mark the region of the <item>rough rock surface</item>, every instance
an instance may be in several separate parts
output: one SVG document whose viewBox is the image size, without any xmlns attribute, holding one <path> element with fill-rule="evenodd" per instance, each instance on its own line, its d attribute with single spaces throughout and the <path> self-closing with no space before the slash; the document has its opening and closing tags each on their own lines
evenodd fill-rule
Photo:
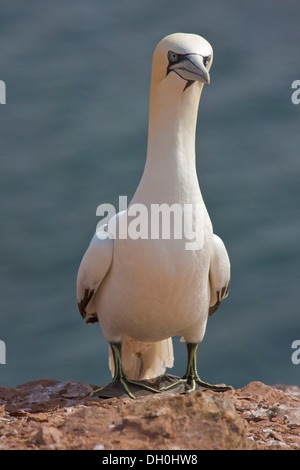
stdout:
<svg viewBox="0 0 300 470">
<path fill-rule="evenodd" d="M 71 381 L 61 382 L 53 380 L 42 379 L 17 386 L 16 388 L 0 387 L 0 449 L 57 450 L 179 450 L 230 449 L 245 450 L 266 449 L 291 450 L 300 448 L 300 388 L 295 386 L 280 386 L 271 387 L 259 382 L 252 382 L 240 389 L 217 393 L 209 391 L 199 391 L 184 395 L 160 394 L 153 396 L 141 397 L 135 400 L 127 398 L 91 399 L 90 394 L 95 386 Z"/>
</svg>

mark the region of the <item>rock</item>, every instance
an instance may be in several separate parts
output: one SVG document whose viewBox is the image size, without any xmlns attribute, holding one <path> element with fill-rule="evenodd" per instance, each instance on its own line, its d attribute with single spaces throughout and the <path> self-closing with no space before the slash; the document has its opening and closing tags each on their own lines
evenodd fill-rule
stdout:
<svg viewBox="0 0 300 470">
<path fill-rule="evenodd" d="M 104 445 L 102 444 L 98 444 L 94 446 L 93 450 L 104 450 Z"/>
<path fill-rule="evenodd" d="M 90 393 L 96 386 L 72 381 L 60 382 L 46 378 L 20 385 L 15 388 L 0 387 L 0 449 L 116 450 L 138 449 L 163 450 L 202 450 L 256 449 L 289 450 L 300 448 L 300 387 L 280 385 L 271 387 L 260 382 L 251 382 L 241 389 L 217 393 L 210 391 L 198 391 L 188 394 L 160 394 L 142 397 L 135 400 L 128 398 L 119 399 L 115 398 L 108 399 L 90 398 Z"/>
<path fill-rule="evenodd" d="M 45 446 L 49 447 L 58 446 L 60 441 L 62 437 L 62 432 L 60 431 L 56 428 L 52 426 L 42 426 L 38 431 L 34 437 L 33 442 L 40 446 Z"/>
<path fill-rule="evenodd" d="M 149 448 L 154 444 L 155 448 L 163 449 L 174 447 L 185 449 L 241 449 L 248 448 L 249 444 L 246 437 L 247 425 L 245 421 L 239 417 L 229 397 L 224 394 L 216 394 L 212 392 L 197 392 L 187 395 L 178 395 L 170 396 L 164 395 L 146 398 L 136 404 L 130 403 L 121 410 L 123 418 L 115 423 L 114 436 L 120 441 L 124 440 L 128 441 L 127 446 L 130 446 L 130 442 L 138 436 L 141 440 L 140 449 L 147 441 Z"/>
<path fill-rule="evenodd" d="M 72 398 L 85 397 L 90 395 L 93 390 L 93 388 L 87 384 L 85 384 L 74 382 L 66 382 L 64 383 L 64 387 L 60 392 L 61 396 L 62 396 L 66 398 Z"/>
<path fill-rule="evenodd" d="M 286 450 L 300 449 L 300 388 L 296 386 L 279 385 L 272 387 L 266 385 L 260 382 L 252 382 L 236 392 L 233 397 L 236 409 L 248 421 L 248 437 L 255 441 L 258 445 L 260 449 L 288 449 Z"/>
<path fill-rule="evenodd" d="M 290 426 L 299 427 L 300 429 L 300 409 L 295 409 L 295 408 L 283 405 L 278 406 L 277 418 L 278 418 L 282 417 L 285 422 L 286 423 Z"/>
<path fill-rule="evenodd" d="M 90 395 L 93 389 L 90 385 L 73 381 L 61 382 L 55 380 L 41 379 L 36 381 L 26 383 L 18 386 L 14 389 L 7 387 L 0 387 L 0 403 L 6 403 L 7 409 L 10 411 L 23 409 L 22 410 L 33 412 L 43 412 L 52 409 L 56 406 L 69 406 L 74 403 L 78 403 Z"/>
</svg>

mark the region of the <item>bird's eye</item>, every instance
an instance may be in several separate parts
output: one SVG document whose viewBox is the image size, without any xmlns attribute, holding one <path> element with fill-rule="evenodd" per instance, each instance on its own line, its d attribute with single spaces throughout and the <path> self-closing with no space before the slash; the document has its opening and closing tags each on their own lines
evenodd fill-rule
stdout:
<svg viewBox="0 0 300 470">
<path fill-rule="evenodd" d="M 207 66 L 211 59 L 211 55 L 207 56 L 203 58 L 203 62 L 205 67 Z"/>
<path fill-rule="evenodd" d="M 173 63 L 176 62 L 177 62 L 178 58 L 178 54 L 174 53 L 176 52 L 170 51 L 168 53 L 168 57 L 169 61 Z"/>
</svg>

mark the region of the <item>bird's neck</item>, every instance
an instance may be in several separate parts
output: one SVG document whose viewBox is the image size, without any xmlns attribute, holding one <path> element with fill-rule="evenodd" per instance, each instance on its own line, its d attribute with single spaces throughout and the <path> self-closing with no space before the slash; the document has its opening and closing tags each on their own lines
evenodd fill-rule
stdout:
<svg viewBox="0 0 300 470">
<path fill-rule="evenodd" d="M 195 144 L 197 117 L 198 109 L 202 86 L 197 83 L 194 83 L 183 91 L 184 86 L 184 82 L 174 74 L 172 87 L 170 87 L 170 81 L 152 85 L 150 92 L 150 104 L 148 138 L 147 158 L 143 177 L 155 179 L 159 185 L 161 180 L 166 184 L 169 182 L 173 184 L 185 185 L 188 180 L 198 182 L 196 173 L 195 150 Z"/>
</svg>

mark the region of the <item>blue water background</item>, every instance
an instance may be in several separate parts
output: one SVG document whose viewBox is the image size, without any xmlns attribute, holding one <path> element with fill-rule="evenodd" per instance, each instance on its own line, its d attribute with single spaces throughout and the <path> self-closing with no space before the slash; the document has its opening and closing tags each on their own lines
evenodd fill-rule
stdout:
<svg viewBox="0 0 300 470">
<path fill-rule="evenodd" d="M 219 311 L 210 318 L 205 338 L 199 349 L 198 364 L 201 377 L 211 382 L 227 382 L 238 388 L 253 380 L 274 383 L 299 384 L 300 367 L 291 362 L 291 343 L 300 336 L 299 295 L 299 234 L 300 107 L 291 102 L 291 83 L 300 78 L 300 4 L 298 0 L 260 0 L 164 1 L 40 0 L 16 1 L 1 4 L 0 27 L 0 79 L 6 82 L 7 104 L 0 107 L 0 213 L 1 217 L 0 268 L 1 303 L 0 318 L 0 339 L 6 343 L 7 364 L 0 366 L 0 385 L 12 386 L 42 377 L 102 384 L 109 380 L 107 344 L 98 325 L 85 326 L 77 310 L 75 288 L 78 265 L 97 224 L 96 209 L 103 201 L 117 206 L 119 195 L 132 196 L 142 174 L 146 153 L 149 92 L 152 53 L 159 40 L 167 34 L 180 31 L 200 34 L 210 41 L 214 49 L 214 62 L 211 72 L 211 86 L 205 86 L 200 105 L 197 133 L 197 166 L 201 189 L 215 229 L 226 243 L 232 263 L 231 294 Z M 175 338 L 175 366 L 172 373 L 183 374 L 186 362 L 185 346 Z"/>
</svg>

